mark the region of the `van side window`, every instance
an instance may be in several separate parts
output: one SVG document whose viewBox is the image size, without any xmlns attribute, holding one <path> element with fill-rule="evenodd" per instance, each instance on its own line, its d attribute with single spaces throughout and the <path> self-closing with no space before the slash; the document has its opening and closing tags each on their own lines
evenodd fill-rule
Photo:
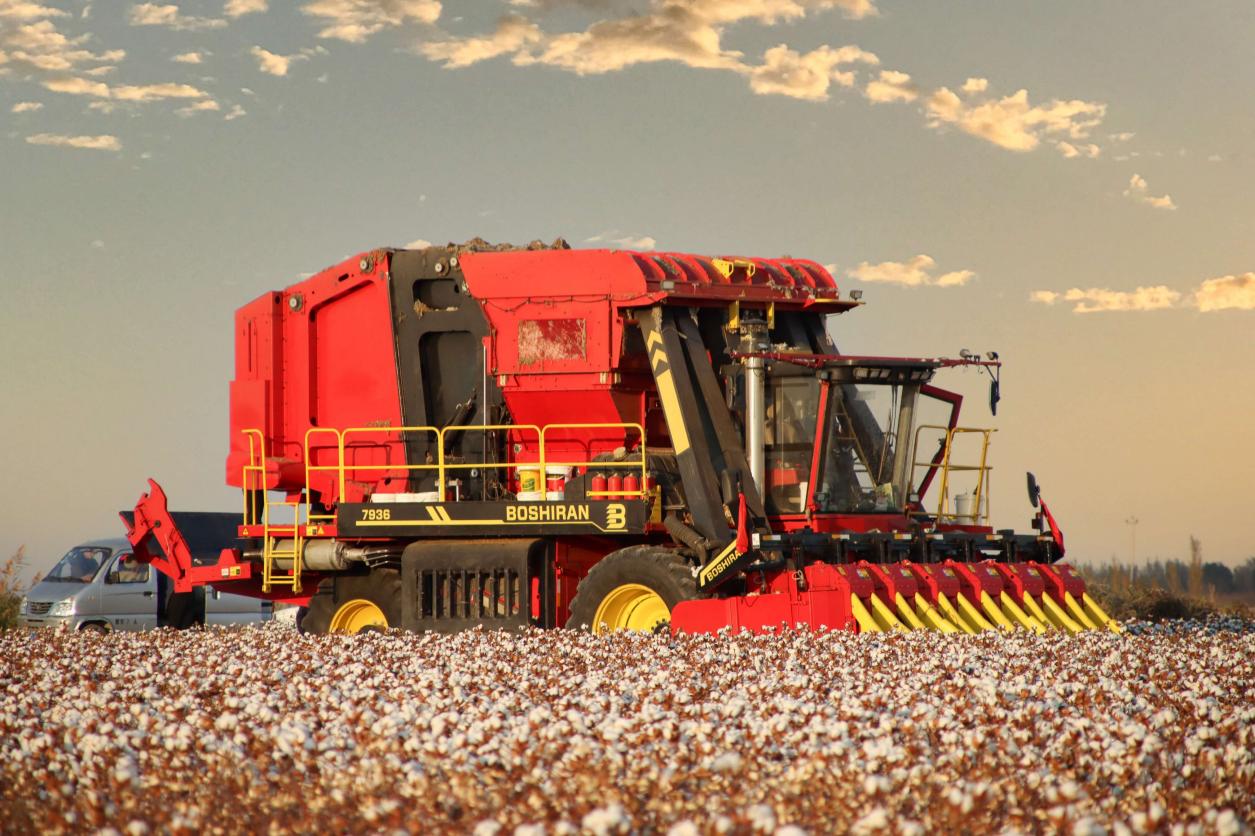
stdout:
<svg viewBox="0 0 1255 836">
<path fill-rule="evenodd" d="M 114 565 L 111 571 L 109 580 L 114 583 L 143 583 L 148 581 L 150 568 L 148 564 L 136 560 L 132 554 L 127 554 L 120 557 Z"/>
</svg>

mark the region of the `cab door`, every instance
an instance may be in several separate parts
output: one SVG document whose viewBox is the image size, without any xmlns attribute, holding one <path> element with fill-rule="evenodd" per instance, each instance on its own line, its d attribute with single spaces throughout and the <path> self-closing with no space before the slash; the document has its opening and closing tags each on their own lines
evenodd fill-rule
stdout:
<svg viewBox="0 0 1255 836">
<path fill-rule="evenodd" d="M 155 574 L 149 565 L 135 560 L 131 552 L 123 552 L 116 556 L 110 565 L 100 592 L 101 598 L 100 614 L 116 629 L 135 631 L 155 628 L 157 624 L 157 606 Z"/>
</svg>

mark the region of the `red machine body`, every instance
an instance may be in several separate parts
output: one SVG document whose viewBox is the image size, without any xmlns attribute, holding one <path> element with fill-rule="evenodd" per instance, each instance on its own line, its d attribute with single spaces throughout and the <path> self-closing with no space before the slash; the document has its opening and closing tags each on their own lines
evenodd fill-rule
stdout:
<svg viewBox="0 0 1255 836">
<path fill-rule="evenodd" d="M 364 252 L 283 290 L 265 294 L 237 311 L 226 479 L 246 494 L 239 535 L 255 545 L 229 549 L 216 567 L 194 566 L 180 551 L 157 484 L 138 506 L 132 542 L 158 537 L 168 558 L 153 561 L 183 587 L 208 582 L 308 605 L 307 629 L 352 631 L 382 626 L 445 630 L 478 624 L 562 626 L 571 620 L 650 630 L 662 612 L 675 630 L 710 631 L 804 625 L 849 631 L 947 625 L 959 618 L 939 610 L 986 606 L 1009 590 L 1017 602 L 1049 595 L 1062 609 L 1085 594 L 1075 574 L 1042 569 L 1062 555 L 1062 535 L 1051 516 L 1049 535 L 995 535 L 986 515 L 988 430 L 958 427 L 960 396 L 928 384 L 937 368 L 974 364 L 996 373 L 998 360 L 850 357 L 836 351 L 825 318 L 862 304 L 841 294 L 830 272 L 814 261 L 540 247 L 496 248 L 473 245 Z M 916 399 L 931 400 L 943 411 L 937 451 L 917 451 Z M 957 433 L 984 433 L 979 467 L 954 467 L 951 448 Z M 949 477 L 962 470 L 980 472 L 972 507 L 951 506 Z M 867 405 L 866 386 L 892 387 L 895 412 L 882 419 Z M 935 514 L 925 510 L 924 496 L 935 483 L 942 498 Z M 602 589 L 606 576 L 642 578 Z"/>
</svg>

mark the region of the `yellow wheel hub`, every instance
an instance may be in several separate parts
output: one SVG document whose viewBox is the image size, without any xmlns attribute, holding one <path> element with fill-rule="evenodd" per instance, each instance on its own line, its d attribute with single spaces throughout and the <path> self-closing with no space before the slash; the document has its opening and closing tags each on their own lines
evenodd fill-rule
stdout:
<svg viewBox="0 0 1255 836">
<path fill-rule="evenodd" d="M 652 631 L 661 623 L 667 623 L 670 618 L 670 611 L 662 597 L 649 587 L 639 584 L 624 584 L 611 591 L 600 603 L 594 616 L 593 633 L 600 634 L 623 629 L 646 632 Z"/>
<path fill-rule="evenodd" d="M 344 633 L 355 634 L 371 628 L 384 630 L 389 627 L 386 617 L 381 609 L 373 602 L 363 599 L 355 599 L 344 603 L 335 612 L 330 623 L 330 631 L 334 633 Z"/>
</svg>

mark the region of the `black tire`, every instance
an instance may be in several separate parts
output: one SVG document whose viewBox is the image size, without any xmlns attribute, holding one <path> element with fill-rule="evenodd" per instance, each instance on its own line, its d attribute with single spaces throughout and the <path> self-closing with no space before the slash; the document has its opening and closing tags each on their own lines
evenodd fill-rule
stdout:
<svg viewBox="0 0 1255 836">
<path fill-rule="evenodd" d="M 109 633 L 110 629 L 107 624 L 99 622 L 90 622 L 82 625 L 79 629 L 80 632 L 104 635 Z"/>
<path fill-rule="evenodd" d="M 304 609 L 303 616 L 299 614 L 297 624 L 299 632 L 319 635 L 329 633 L 332 618 L 342 604 L 357 599 L 368 600 L 378 606 L 383 613 L 390 629 L 400 628 L 402 611 L 400 572 L 394 569 L 374 569 L 367 574 L 355 575 L 341 575 L 325 579 L 320 584 L 318 590 Z"/>
<path fill-rule="evenodd" d="M 638 584 L 648 587 L 661 597 L 669 610 L 673 610 L 679 602 L 699 598 L 693 566 L 675 551 L 655 546 L 634 546 L 612 552 L 592 567 L 588 574 L 580 583 L 570 606 L 570 616 L 566 627 L 588 631 L 592 630 L 594 618 L 601 603 L 612 591 L 626 584 Z M 669 625 L 669 620 L 655 625 L 654 630 L 662 629 Z"/>
</svg>

